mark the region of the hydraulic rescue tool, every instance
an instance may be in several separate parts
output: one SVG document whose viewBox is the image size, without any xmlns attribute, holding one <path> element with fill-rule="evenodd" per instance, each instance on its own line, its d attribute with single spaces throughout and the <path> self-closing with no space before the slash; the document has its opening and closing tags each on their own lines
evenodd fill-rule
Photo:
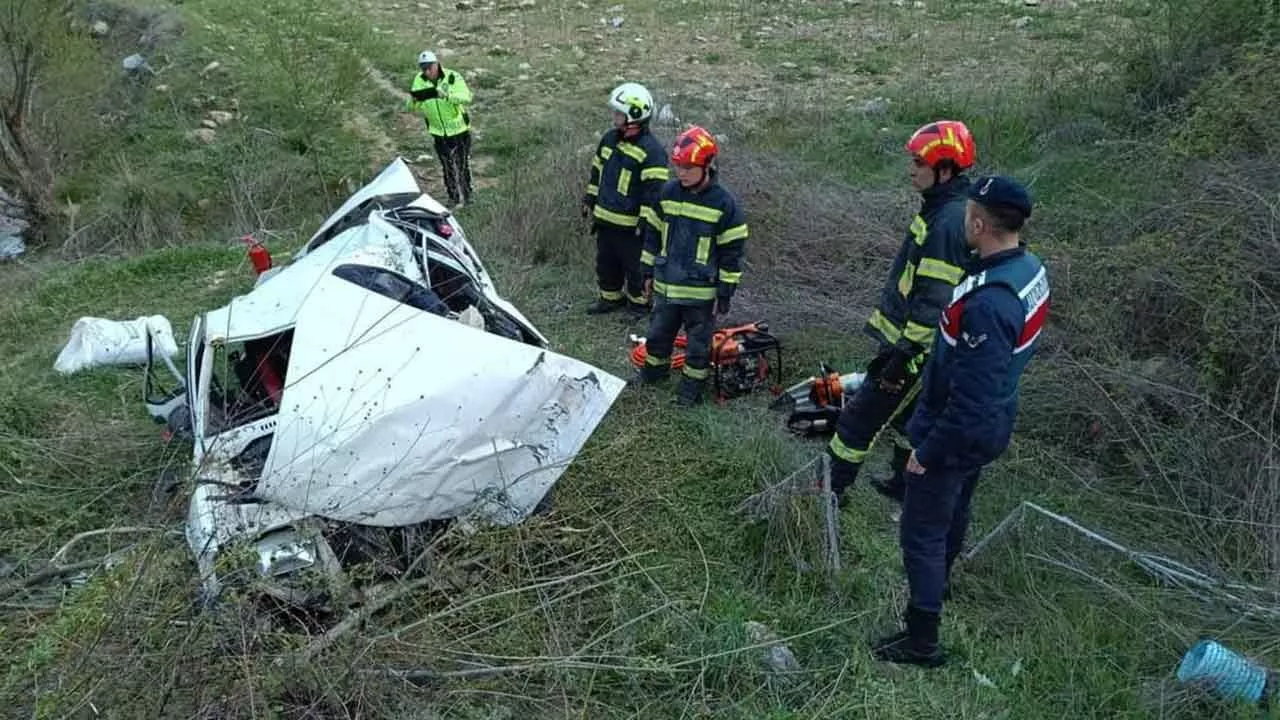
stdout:
<svg viewBox="0 0 1280 720">
<path fill-rule="evenodd" d="M 820 363 L 818 375 L 796 384 L 785 391 L 770 405 L 771 409 L 788 411 L 787 428 L 796 435 L 807 436 L 829 434 L 833 432 L 846 399 L 851 397 L 864 380 L 866 373 L 856 372 L 842 375 L 825 363 Z"/>
<path fill-rule="evenodd" d="M 768 325 L 762 321 L 715 330 L 712 336 L 709 363 L 716 398 L 720 402 L 756 391 L 765 386 L 775 394 L 781 392 L 782 362 L 782 345 L 776 337 L 768 332 Z M 687 336 L 682 330 L 676 337 L 671 362 L 671 370 L 678 370 L 684 367 Z M 633 367 L 643 368 L 646 358 L 646 339 L 632 334 L 630 339 L 634 346 L 630 356 Z"/>
</svg>

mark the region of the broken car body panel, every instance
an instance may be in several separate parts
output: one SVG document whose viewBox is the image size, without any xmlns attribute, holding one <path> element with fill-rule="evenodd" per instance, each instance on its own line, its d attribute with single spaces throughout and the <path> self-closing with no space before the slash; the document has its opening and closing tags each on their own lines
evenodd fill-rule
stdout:
<svg viewBox="0 0 1280 720">
<path fill-rule="evenodd" d="M 463 517 L 506 526 L 527 518 L 576 455 L 619 395 L 624 381 L 586 363 L 549 351 L 546 338 L 497 291 L 455 218 L 421 190 L 400 158 L 331 215 L 290 264 L 264 272 L 252 291 L 195 318 L 179 390 L 159 395 L 153 362 L 147 363 L 147 410 L 177 435 L 191 436 L 196 469 L 186 534 L 200 569 L 206 594 L 218 594 L 220 552 L 231 543 L 248 542 L 256 555 L 258 579 L 283 577 L 308 566 L 333 572 L 338 563 L 324 533 L 337 527 L 400 528 Z"/>
<path fill-rule="evenodd" d="M 337 520 L 383 526 L 397 526 L 476 513 L 487 520 L 505 525 L 519 520 L 534 507 L 607 410 L 613 396 L 598 371 L 578 361 L 505 339 L 370 293 L 332 275 L 318 283 L 316 297 L 299 315 L 287 376 L 295 378 L 286 389 L 273 443 L 256 493 L 265 499 Z M 343 328 L 346 336 L 334 336 L 333 328 Z"/>
</svg>

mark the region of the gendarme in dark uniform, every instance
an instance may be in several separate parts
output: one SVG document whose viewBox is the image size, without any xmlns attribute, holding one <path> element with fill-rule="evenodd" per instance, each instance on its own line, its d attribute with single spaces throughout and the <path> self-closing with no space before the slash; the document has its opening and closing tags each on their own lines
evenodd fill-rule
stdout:
<svg viewBox="0 0 1280 720">
<path fill-rule="evenodd" d="M 1000 457 L 1008 446 L 1017 412 L 1019 381 L 1036 347 L 1049 310 L 1049 280 L 1043 263 L 1022 243 L 1018 232 L 1031 213 L 1031 199 L 1023 186 L 1009 178 L 997 176 L 976 180 L 969 189 L 965 223 L 968 245 L 976 251 L 942 315 L 931 355 L 923 374 L 917 408 L 906 426 L 914 451 L 907 465 L 905 498 L 899 536 L 910 589 L 905 631 L 878 640 L 873 649 L 879 660 L 937 667 L 945 660 L 938 642 L 938 628 L 951 568 L 962 548 L 969 523 L 971 499 L 982 468 Z"/>
</svg>

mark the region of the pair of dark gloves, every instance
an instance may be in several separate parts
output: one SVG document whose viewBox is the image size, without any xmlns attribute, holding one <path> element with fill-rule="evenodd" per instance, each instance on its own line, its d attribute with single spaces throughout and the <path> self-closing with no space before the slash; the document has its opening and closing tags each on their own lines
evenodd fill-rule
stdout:
<svg viewBox="0 0 1280 720">
<path fill-rule="evenodd" d="M 731 309 L 731 295 L 721 294 L 717 296 L 714 312 L 718 315 L 727 315 Z M 585 195 L 581 205 L 581 212 L 584 219 L 590 218 L 593 210 L 593 203 L 594 199 L 589 195 Z M 653 276 L 649 275 L 644 279 L 651 280 Z"/>
<path fill-rule="evenodd" d="M 410 94 L 414 100 L 419 102 L 437 98 L 448 99 L 447 92 L 442 92 L 436 87 L 429 87 L 416 90 L 411 90 Z"/>
<path fill-rule="evenodd" d="M 877 363 L 881 365 L 878 374 L 878 381 L 883 389 L 893 391 L 900 389 L 908 378 L 910 364 L 919 353 L 918 349 L 905 343 L 900 342 L 884 350 L 877 359 Z"/>
</svg>

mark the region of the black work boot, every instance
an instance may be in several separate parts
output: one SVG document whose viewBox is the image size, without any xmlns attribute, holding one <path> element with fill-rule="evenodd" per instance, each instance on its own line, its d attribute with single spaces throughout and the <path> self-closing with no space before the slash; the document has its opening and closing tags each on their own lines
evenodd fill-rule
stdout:
<svg viewBox="0 0 1280 720">
<path fill-rule="evenodd" d="M 684 376 L 680 384 L 677 396 L 677 404 L 682 407 L 690 407 L 701 403 L 703 399 L 702 396 L 704 381 L 696 380 Z"/>
<path fill-rule="evenodd" d="M 626 382 L 630 386 L 652 385 L 666 380 L 669 376 L 669 367 L 646 365 L 636 370 L 633 376 Z"/>
<path fill-rule="evenodd" d="M 627 313 L 632 319 L 637 320 L 641 319 L 648 315 L 650 311 L 650 306 L 645 303 L 637 303 L 629 300 L 626 305 Z"/>
<path fill-rule="evenodd" d="M 904 502 L 906 487 L 906 466 L 912 452 L 911 448 L 905 448 L 895 445 L 893 449 L 893 457 L 890 464 L 892 474 L 886 479 L 874 478 L 869 483 L 880 495 L 900 503 Z"/>
<path fill-rule="evenodd" d="M 874 657 L 879 661 L 900 664 L 911 664 L 929 668 L 935 668 L 945 664 L 945 656 L 938 642 L 940 615 L 909 606 L 905 612 L 906 630 L 878 639 L 872 647 Z"/>
<path fill-rule="evenodd" d="M 586 310 L 587 314 L 592 315 L 608 313 L 621 309 L 625 306 L 625 300 L 606 300 L 603 298 L 597 298 Z"/>
</svg>

